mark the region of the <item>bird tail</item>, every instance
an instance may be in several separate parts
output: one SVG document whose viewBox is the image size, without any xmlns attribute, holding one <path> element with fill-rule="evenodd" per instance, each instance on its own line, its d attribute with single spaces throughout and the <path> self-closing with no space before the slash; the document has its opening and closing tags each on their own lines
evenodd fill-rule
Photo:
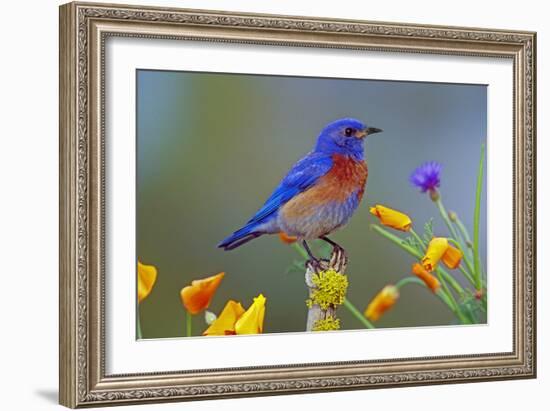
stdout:
<svg viewBox="0 0 550 411">
<path fill-rule="evenodd" d="M 263 232 L 255 231 L 258 225 L 254 224 L 250 224 L 238 230 L 218 244 L 218 247 L 228 251 L 236 248 L 264 234 Z"/>
</svg>

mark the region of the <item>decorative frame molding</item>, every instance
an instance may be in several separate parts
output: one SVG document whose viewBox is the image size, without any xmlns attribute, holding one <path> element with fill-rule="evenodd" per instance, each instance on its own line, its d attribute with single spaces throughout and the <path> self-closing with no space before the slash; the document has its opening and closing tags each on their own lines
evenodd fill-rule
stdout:
<svg viewBox="0 0 550 411">
<path fill-rule="evenodd" d="M 94 406 L 157 401 L 182 400 L 385 387 L 523 378 L 534 378 L 536 374 L 536 116 L 536 33 L 527 32 L 311 18 L 83 3 L 70 3 L 60 7 L 60 403 L 69 407 Z M 339 48 L 417 53 L 485 56 L 512 59 L 514 64 L 514 345 L 513 352 L 476 355 L 245 368 L 131 375 L 106 375 L 104 364 L 104 108 L 104 45 L 108 36 L 119 36 L 296 46 Z"/>
</svg>

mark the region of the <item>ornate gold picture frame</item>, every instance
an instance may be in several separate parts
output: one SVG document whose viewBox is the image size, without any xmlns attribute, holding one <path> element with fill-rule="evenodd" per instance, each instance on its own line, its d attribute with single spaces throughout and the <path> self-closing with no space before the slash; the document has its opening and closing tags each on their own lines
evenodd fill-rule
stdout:
<svg viewBox="0 0 550 411">
<path fill-rule="evenodd" d="M 529 32 L 358 21 L 334 20 L 298 17 L 84 3 L 70 3 L 60 7 L 60 403 L 71 408 L 90 406 L 296 393 L 527 378 L 536 377 L 536 111 L 536 34 Z M 133 374 L 107 374 L 105 364 L 106 353 L 105 330 L 106 257 L 105 200 L 106 171 L 105 118 L 106 83 L 105 78 L 105 41 L 117 37 L 246 44 L 272 46 L 323 48 L 435 55 L 468 56 L 505 59 L 513 62 L 513 77 L 509 80 L 513 91 L 513 170 L 513 248 L 505 252 L 513 253 L 513 274 L 512 351 L 480 354 L 294 364 L 162 372 L 145 372 Z"/>
</svg>

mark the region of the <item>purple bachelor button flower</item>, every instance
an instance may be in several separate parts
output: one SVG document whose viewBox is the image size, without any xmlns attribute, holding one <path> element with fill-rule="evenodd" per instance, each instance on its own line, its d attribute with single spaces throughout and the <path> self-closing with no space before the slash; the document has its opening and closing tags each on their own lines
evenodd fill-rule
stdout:
<svg viewBox="0 0 550 411">
<path fill-rule="evenodd" d="M 435 191 L 436 187 L 440 187 L 440 173 L 442 169 L 442 165 L 434 161 L 430 161 L 423 164 L 414 170 L 410 177 L 410 182 L 415 186 L 421 189 L 422 192 L 430 191 L 431 192 Z"/>
</svg>

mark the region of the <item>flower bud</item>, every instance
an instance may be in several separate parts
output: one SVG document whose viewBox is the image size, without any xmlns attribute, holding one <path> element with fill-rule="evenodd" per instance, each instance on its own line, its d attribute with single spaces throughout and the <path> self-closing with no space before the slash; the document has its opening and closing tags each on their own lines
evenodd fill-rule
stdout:
<svg viewBox="0 0 550 411">
<path fill-rule="evenodd" d="M 429 194 L 432 201 L 435 202 L 439 201 L 440 197 L 440 195 L 438 191 L 434 188 L 429 190 Z"/>
<path fill-rule="evenodd" d="M 376 321 L 388 310 L 395 305 L 396 302 L 399 297 L 399 290 L 393 285 L 387 285 L 377 294 L 369 304 L 364 313 L 365 317 L 372 321 Z"/>
</svg>

